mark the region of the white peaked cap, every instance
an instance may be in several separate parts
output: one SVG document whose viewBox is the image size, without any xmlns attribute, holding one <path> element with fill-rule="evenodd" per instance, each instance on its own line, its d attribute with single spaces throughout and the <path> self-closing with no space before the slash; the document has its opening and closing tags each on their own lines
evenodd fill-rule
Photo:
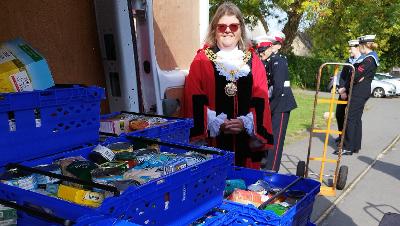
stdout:
<svg viewBox="0 0 400 226">
<path fill-rule="evenodd" d="M 267 33 L 267 37 L 268 36 L 274 37 L 275 40 L 273 41 L 277 41 L 283 44 L 284 41 L 286 37 L 284 33 L 280 31 L 276 30 L 272 30 L 274 31 L 270 31 Z"/>
<path fill-rule="evenodd" d="M 376 35 L 365 35 L 363 36 L 362 36 L 358 38 L 359 42 L 359 43 L 374 42 Z"/>
<path fill-rule="evenodd" d="M 359 40 L 350 40 L 349 39 L 348 44 L 350 47 L 358 46 L 359 44 Z"/>
</svg>

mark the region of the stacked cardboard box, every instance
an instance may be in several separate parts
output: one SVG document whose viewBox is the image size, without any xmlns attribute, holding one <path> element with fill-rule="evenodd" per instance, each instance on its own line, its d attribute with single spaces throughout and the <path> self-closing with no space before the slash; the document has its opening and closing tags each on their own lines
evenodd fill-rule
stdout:
<svg viewBox="0 0 400 226">
<path fill-rule="evenodd" d="M 21 39 L 16 39 L 0 44 L 0 92 L 16 92 L 38 90 L 42 90 L 55 85 L 47 63 L 43 56 L 36 51 L 29 45 Z"/>
</svg>

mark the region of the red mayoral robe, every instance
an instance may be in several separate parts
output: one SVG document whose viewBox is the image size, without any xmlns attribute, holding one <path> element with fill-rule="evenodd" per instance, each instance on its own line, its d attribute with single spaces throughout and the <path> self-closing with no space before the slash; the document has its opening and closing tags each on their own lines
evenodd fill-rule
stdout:
<svg viewBox="0 0 400 226">
<path fill-rule="evenodd" d="M 261 61 L 256 55 L 252 49 L 249 49 L 251 55 L 247 62 L 251 70 L 247 76 L 243 76 L 234 81 L 237 88 L 236 96 L 228 96 L 225 91 L 225 87 L 231 81 L 227 81 L 226 77 L 219 74 L 213 61 L 208 58 L 206 51 L 208 47 L 206 46 L 198 51 L 190 67 L 189 73 L 185 80 L 183 111 L 184 116 L 190 118 L 194 118 L 194 128 L 191 129 L 191 140 L 208 138 L 207 108 L 216 112 L 216 116 L 224 112 L 229 120 L 241 116 L 245 116 L 252 111 L 253 116 L 254 134 L 250 135 L 244 129 L 240 134 L 234 135 L 220 133 L 213 141 L 214 146 L 222 149 L 235 151 L 235 160 L 237 165 L 245 166 L 248 158 L 251 157 L 254 151 L 264 151 L 269 148 L 273 148 L 273 140 L 267 83 L 265 68 Z M 215 53 L 220 50 L 216 47 L 210 49 Z"/>
</svg>

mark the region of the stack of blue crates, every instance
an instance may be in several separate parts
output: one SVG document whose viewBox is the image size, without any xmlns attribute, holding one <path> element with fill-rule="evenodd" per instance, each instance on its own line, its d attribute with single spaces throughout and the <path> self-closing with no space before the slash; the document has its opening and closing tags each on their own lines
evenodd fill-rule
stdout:
<svg viewBox="0 0 400 226">
<path fill-rule="evenodd" d="M 223 214 L 204 223 L 204 225 L 293 225 L 309 225 L 314 200 L 319 191 L 319 183 L 305 178 L 295 185 L 294 189 L 303 191 L 307 194 L 283 215 L 278 216 L 272 212 L 223 200 L 223 195 L 226 179 L 244 179 L 248 185 L 261 179 L 277 187 L 284 187 L 298 177 L 233 167 L 233 154 L 219 149 L 195 146 L 188 143 L 190 129 L 193 125 L 193 120 L 172 118 L 171 123 L 107 139 L 103 145 L 119 142 L 133 142 L 141 137 L 157 138 L 164 141 L 161 145 L 162 150 L 174 153 L 183 153 L 189 150 L 199 150 L 213 153 L 211 159 L 151 181 L 141 186 L 131 186 L 118 196 L 106 198 L 102 204 L 96 208 L 81 205 L 16 187 L 0 183 L 0 199 L 13 201 L 20 205 L 33 207 L 49 214 L 83 225 L 87 222 L 103 224 L 119 221 L 123 225 L 188 225 L 211 210 L 216 207 L 228 210 L 228 214 Z M 0 94 L 0 152 L 2 156 L 0 163 L 0 172 L 5 171 L 7 163 L 18 163 L 25 166 L 32 167 L 43 164 L 48 164 L 58 159 L 80 155 L 86 158 L 99 141 L 100 103 L 104 96 L 103 88 L 74 86 L 69 88 L 54 88 L 42 91 Z M 19 211 L 19 223 L 23 225 L 55 225 L 51 222 Z"/>
<path fill-rule="evenodd" d="M 204 152 L 212 153 L 210 159 L 154 180 L 140 186 L 131 186 L 118 196 L 106 198 L 100 206 L 96 208 L 81 205 L 2 183 L 0 183 L 0 199 L 14 202 L 19 205 L 31 207 L 72 222 L 79 222 L 80 217 L 101 215 L 142 225 L 146 224 L 159 225 L 186 225 L 208 211 L 212 207 L 222 202 L 223 192 L 228 169 L 233 160 L 233 153 L 207 147 L 197 147 L 192 145 L 167 141 L 161 145 L 164 151 L 181 154 L 190 150 L 200 150 Z M 100 102 L 104 97 L 104 89 L 96 87 L 55 88 L 43 91 L 0 94 L 0 137 L 5 138 L 0 141 L 0 152 L 3 156 L 0 161 L 0 171 L 4 172 L 8 163 L 17 163 L 24 166 L 29 167 L 52 163 L 56 160 L 73 156 L 87 156 L 97 144 L 99 136 L 100 108 Z M 19 212 L 20 223 L 28 225 L 53 225 L 53 223 L 29 214 Z M 108 139 L 104 145 L 116 142 L 132 141 L 128 136 L 124 135 L 119 137 Z M 187 135 L 192 123 L 186 123 L 185 128 Z M 160 137 L 155 134 L 151 137 Z"/>
<path fill-rule="evenodd" d="M 19 162 L 22 160 L 53 154 L 55 151 L 66 150 L 89 143 L 97 142 L 98 138 L 98 133 L 100 113 L 100 103 L 104 96 L 104 89 L 96 87 L 87 87 L 73 86 L 69 88 L 53 88 L 42 91 L 38 91 L 14 93 L 0 93 L 0 152 L 2 156 L 0 160 L 0 167 L 10 162 Z"/>
</svg>

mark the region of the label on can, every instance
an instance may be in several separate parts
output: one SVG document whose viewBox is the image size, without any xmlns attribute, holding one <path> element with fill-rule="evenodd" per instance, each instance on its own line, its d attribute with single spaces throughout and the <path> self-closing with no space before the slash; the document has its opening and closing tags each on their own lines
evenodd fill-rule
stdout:
<svg viewBox="0 0 400 226">
<path fill-rule="evenodd" d="M 9 125 L 9 131 L 14 132 L 12 131 L 16 131 L 16 123 L 14 119 L 10 119 L 9 121 L 8 119 Z"/>
<path fill-rule="evenodd" d="M 103 195 L 101 194 L 100 193 L 87 191 L 85 194 L 84 198 L 85 200 L 89 200 L 95 202 L 99 202 L 100 204 L 103 200 Z"/>
<path fill-rule="evenodd" d="M 98 153 L 103 157 L 109 161 L 112 161 L 115 157 L 115 155 L 113 151 L 106 147 L 99 145 L 97 146 L 93 149 L 93 151 Z"/>
</svg>

